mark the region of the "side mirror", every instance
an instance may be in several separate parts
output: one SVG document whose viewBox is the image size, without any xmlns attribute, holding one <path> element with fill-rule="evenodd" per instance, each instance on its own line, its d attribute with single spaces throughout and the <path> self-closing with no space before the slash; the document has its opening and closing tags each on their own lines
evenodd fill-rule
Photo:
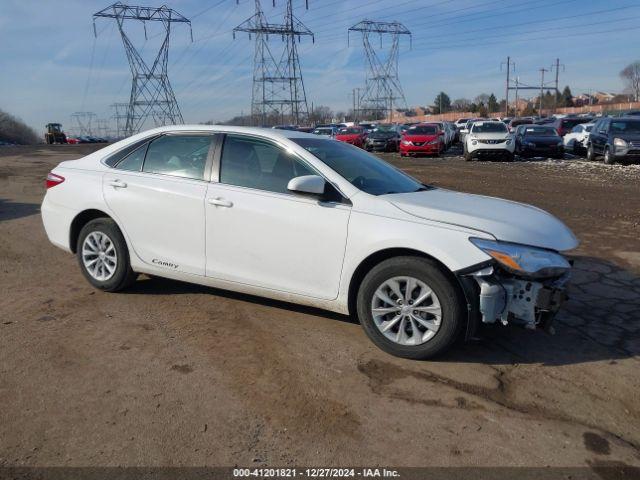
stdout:
<svg viewBox="0 0 640 480">
<path fill-rule="evenodd" d="M 315 175 L 307 175 L 293 178 L 288 182 L 287 188 L 288 190 L 296 193 L 317 195 L 321 195 L 324 193 L 326 184 L 325 180 L 321 176 Z"/>
</svg>

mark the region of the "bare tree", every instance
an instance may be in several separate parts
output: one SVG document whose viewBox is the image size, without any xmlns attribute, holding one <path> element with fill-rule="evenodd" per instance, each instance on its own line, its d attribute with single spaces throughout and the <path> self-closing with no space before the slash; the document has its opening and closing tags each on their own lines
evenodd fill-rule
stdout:
<svg viewBox="0 0 640 480">
<path fill-rule="evenodd" d="M 464 98 L 458 98 L 460 99 L 456 99 L 451 103 L 451 107 L 452 107 L 454 111 L 458 111 L 462 112 L 466 111 L 470 111 L 471 105 L 472 102 L 468 99 Z"/>
<path fill-rule="evenodd" d="M 637 61 L 630 64 L 626 67 L 620 72 L 620 76 L 626 84 L 627 89 L 633 94 L 635 102 L 640 100 L 640 61 Z"/>
<path fill-rule="evenodd" d="M 0 111 L 0 141 L 4 141 L 12 143 L 23 144 L 33 144 L 39 141 L 38 136 L 34 130 L 16 117 L 1 110 Z"/>
</svg>

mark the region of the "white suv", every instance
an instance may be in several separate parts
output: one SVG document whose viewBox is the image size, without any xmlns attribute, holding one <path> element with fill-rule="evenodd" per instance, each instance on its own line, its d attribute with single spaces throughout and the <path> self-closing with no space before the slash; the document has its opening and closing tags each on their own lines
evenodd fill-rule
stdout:
<svg viewBox="0 0 640 480">
<path fill-rule="evenodd" d="M 465 160 L 470 161 L 476 158 L 488 158 L 488 157 L 501 158 L 510 161 L 514 159 L 515 142 L 504 123 L 499 121 L 477 121 L 472 124 L 465 138 L 463 146 Z"/>
<path fill-rule="evenodd" d="M 143 273 L 317 307 L 357 317 L 371 340 L 388 353 L 409 358 L 426 358 L 446 350 L 460 334 L 471 337 L 479 323 L 510 322 L 532 328 L 547 327 L 561 304 L 571 265 L 560 252 L 577 247 L 577 239 L 561 221 L 538 208 L 493 198 L 456 192 L 425 185 L 360 148 L 320 136 L 285 130 L 196 125 L 157 128 L 116 143 L 80 159 L 61 163 L 47 176 L 47 192 L 41 208 L 45 231 L 53 244 L 76 255 L 84 277 L 96 288 L 111 292 L 124 289 Z"/>
</svg>

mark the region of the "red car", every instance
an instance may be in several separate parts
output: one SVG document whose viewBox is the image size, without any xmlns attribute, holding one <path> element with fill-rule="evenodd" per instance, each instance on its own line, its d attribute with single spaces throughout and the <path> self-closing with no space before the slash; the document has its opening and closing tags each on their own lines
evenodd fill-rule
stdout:
<svg viewBox="0 0 640 480">
<path fill-rule="evenodd" d="M 67 144 L 77 144 L 81 143 L 80 139 L 75 137 L 67 137 Z"/>
<path fill-rule="evenodd" d="M 437 156 L 444 150 L 444 131 L 441 130 L 438 124 L 423 123 L 412 126 L 404 132 L 400 144 L 400 152 L 401 156 L 415 155 L 420 154 L 429 154 Z"/>
<path fill-rule="evenodd" d="M 357 147 L 364 148 L 364 142 L 366 138 L 367 134 L 362 127 L 351 127 L 341 128 L 336 135 L 335 139 L 343 142 L 352 144 Z"/>
</svg>

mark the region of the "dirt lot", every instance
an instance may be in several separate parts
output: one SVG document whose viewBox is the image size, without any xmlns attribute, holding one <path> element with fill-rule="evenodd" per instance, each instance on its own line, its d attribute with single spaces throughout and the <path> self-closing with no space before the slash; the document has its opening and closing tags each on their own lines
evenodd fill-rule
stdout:
<svg viewBox="0 0 640 480">
<path fill-rule="evenodd" d="M 0 446 L 0 465 L 76 466 L 103 465 L 193 466 L 198 465 L 315 465 L 470 466 L 497 465 L 608 466 L 640 464 L 640 167 L 593 164 L 575 160 L 503 163 L 467 163 L 453 153 L 439 159 L 404 159 L 388 154 L 393 162 L 430 184 L 528 202 L 550 211 L 565 221 L 581 239 L 569 304 L 558 320 L 556 336 L 504 328 L 487 329 L 481 342 L 459 346 L 439 361 L 417 362 L 393 358 L 376 349 L 349 317 L 160 279 L 141 277 L 133 289 L 120 295 L 94 291 L 81 275 L 74 258 L 48 244 L 39 216 L 45 174 L 58 161 L 79 157 L 92 146 L 59 147 L 7 147 L 0 150 Z"/>
</svg>

